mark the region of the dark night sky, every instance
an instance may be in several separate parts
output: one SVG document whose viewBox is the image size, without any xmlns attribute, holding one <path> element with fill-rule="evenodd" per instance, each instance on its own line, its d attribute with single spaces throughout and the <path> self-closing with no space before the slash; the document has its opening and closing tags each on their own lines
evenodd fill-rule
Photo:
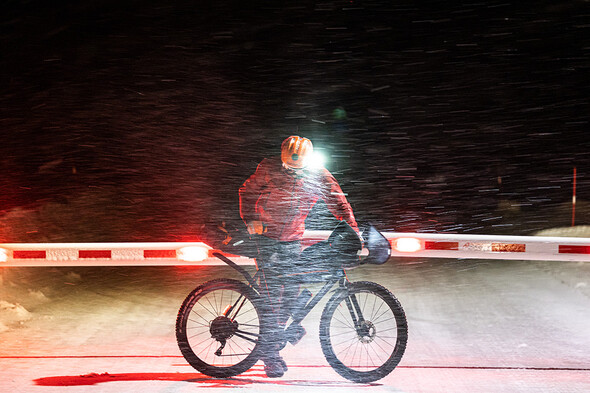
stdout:
<svg viewBox="0 0 590 393">
<path fill-rule="evenodd" d="M 293 133 L 305 134 L 332 157 L 327 165 L 341 182 L 359 216 L 399 230 L 524 233 L 553 224 L 556 209 L 571 199 L 572 170 L 578 168 L 578 199 L 590 200 L 590 156 L 588 152 L 590 15 L 589 1 L 480 2 L 416 1 L 325 1 L 248 2 L 208 1 L 190 2 L 94 0 L 52 3 L 43 1 L 3 1 L 0 16 L 1 74 L 0 101 L 0 166 L 0 212 L 26 206 L 41 215 L 60 215 L 63 240 L 79 239 L 63 228 L 76 225 L 61 216 L 80 217 L 80 222 L 101 222 L 101 230 L 85 227 L 87 240 L 148 240 L 175 239 L 198 233 L 204 221 L 237 217 L 237 188 L 265 155 L 275 154 L 281 139 Z M 3 231 L 1 237 L 23 241 L 50 239 L 43 224 L 34 236 Z"/>
</svg>

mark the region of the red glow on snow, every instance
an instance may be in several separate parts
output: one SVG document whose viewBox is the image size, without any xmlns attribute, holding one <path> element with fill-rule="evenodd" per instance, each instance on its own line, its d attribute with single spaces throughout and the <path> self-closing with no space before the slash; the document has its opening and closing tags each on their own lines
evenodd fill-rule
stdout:
<svg viewBox="0 0 590 393">
<path fill-rule="evenodd" d="M 42 378 L 35 380 L 36 385 L 43 386 L 84 386 L 95 385 L 99 383 L 122 381 L 203 381 L 208 380 L 215 381 L 199 373 L 134 373 L 114 374 L 104 373 L 100 374 L 96 373 L 90 373 L 92 374 L 73 376 L 59 376 Z"/>
<path fill-rule="evenodd" d="M 124 373 L 117 374 L 103 373 L 92 373 L 84 375 L 56 376 L 39 378 L 34 381 L 37 386 L 89 386 L 101 383 L 133 381 L 176 381 L 180 382 L 195 383 L 203 387 L 214 388 L 226 388 L 262 385 L 291 386 L 298 386 L 310 388 L 310 386 L 323 387 L 343 387 L 356 388 L 371 385 L 343 381 L 292 379 L 282 378 L 280 379 L 268 378 L 262 370 L 262 366 L 256 366 L 243 374 L 232 378 L 218 379 L 214 378 L 198 373 Z M 308 366 L 314 368 L 319 366 Z"/>
</svg>

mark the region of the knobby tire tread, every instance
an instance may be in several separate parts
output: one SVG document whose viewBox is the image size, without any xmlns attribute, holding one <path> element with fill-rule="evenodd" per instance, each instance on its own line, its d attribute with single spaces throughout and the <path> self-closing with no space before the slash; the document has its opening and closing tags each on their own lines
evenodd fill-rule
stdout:
<svg viewBox="0 0 590 393">
<path fill-rule="evenodd" d="M 233 290 L 245 295 L 252 303 L 256 309 L 260 323 L 260 335 L 263 336 L 267 326 L 264 307 L 258 294 L 248 285 L 240 281 L 229 279 L 214 279 L 199 286 L 195 289 L 187 296 L 178 312 L 176 323 L 176 337 L 180 350 L 184 357 L 190 365 L 203 374 L 214 377 L 225 378 L 240 374 L 248 370 L 259 360 L 260 356 L 261 348 L 263 344 L 262 340 L 256 345 L 251 353 L 244 359 L 240 362 L 232 366 L 226 367 L 220 367 L 209 364 L 200 359 L 194 352 L 188 341 L 186 329 L 186 322 L 193 307 L 201 297 L 216 289 L 222 289 Z"/>
<path fill-rule="evenodd" d="M 407 330 L 407 322 L 404 310 L 398 300 L 389 290 L 382 286 L 372 282 L 363 281 L 348 284 L 347 290 L 336 292 L 327 303 L 323 310 L 320 322 L 320 339 L 322 350 L 326 359 L 332 368 L 339 374 L 345 378 L 355 382 L 368 383 L 376 381 L 383 378 L 393 371 L 400 361 L 404 353 L 406 346 L 408 337 Z M 345 298 L 351 294 L 356 294 L 362 291 L 366 291 L 378 295 L 391 309 L 395 318 L 397 326 L 397 338 L 394 350 L 390 357 L 379 367 L 373 370 L 365 372 L 352 369 L 343 364 L 337 357 L 332 346 L 330 336 L 330 322 L 338 305 L 343 302 Z"/>
</svg>

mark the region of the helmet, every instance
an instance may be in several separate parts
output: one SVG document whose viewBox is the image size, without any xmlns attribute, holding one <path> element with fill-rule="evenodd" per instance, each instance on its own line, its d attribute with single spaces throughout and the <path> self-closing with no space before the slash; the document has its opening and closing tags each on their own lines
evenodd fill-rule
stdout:
<svg viewBox="0 0 590 393">
<path fill-rule="evenodd" d="M 282 142 L 281 149 L 281 159 L 284 165 L 292 169 L 301 169 L 306 167 L 313 151 L 313 146 L 311 141 L 307 138 L 296 136 L 290 136 Z"/>
</svg>

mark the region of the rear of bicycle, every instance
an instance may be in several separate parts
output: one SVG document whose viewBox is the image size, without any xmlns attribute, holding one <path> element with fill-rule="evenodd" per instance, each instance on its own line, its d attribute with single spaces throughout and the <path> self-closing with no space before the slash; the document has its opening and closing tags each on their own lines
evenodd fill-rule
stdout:
<svg viewBox="0 0 590 393">
<path fill-rule="evenodd" d="M 355 382 L 372 382 L 389 374 L 401 360 L 407 340 L 407 325 L 403 309 L 395 297 L 385 287 L 369 282 L 350 283 L 346 280 L 343 267 L 349 268 L 365 263 L 382 264 L 390 255 L 389 243 L 372 227 L 363 233 L 369 254 L 365 259 L 360 259 L 357 253 L 349 247 L 354 238 L 350 237 L 350 228 L 345 225 L 336 229 L 327 241 L 305 250 L 301 258 L 318 258 L 324 261 L 340 260 L 339 264 L 325 263 L 323 270 L 316 269 L 308 275 L 301 275 L 309 280 L 327 280 L 322 289 L 315 297 L 295 311 L 292 325 L 296 326 L 337 283 L 337 288 L 323 310 L 320 322 L 320 340 L 324 355 L 330 365 L 342 376 Z M 225 279 L 213 280 L 198 287 L 186 298 L 178 314 L 176 330 L 179 347 L 186 360 L 200 372 L 215 377 L 229 377 L 245 372 L 254 365 L 271 345 L 276 345 L 276 325 L 268 299 L 263 298 L 254 278 L 243 272 L 250 285 L 240 281 Z M 229 265 L 234 263 L 230 260 L 221 256 Z"/>
<path fill-rule="evenodd" d="M 242 274 L 247 282 L 231 279 L 216 279 L 201 284 L 188 295 L 179 310 L 176 322 L 176 337 L 181 352 L 189 364 L 202 373 L 213 377 L 226 378 L 240 374 L 251 368 L 267 351 L 274 332 L 273 313 L 268 301 L 262 296 L 259 284 L 260 271 L 253 277 L 243 268 L 221 253 L 212 254 Z M 257 254 L 257 247 L 249 238 L 248 234 L 240 228 L 223 224 L 215 234 L 210 234 L 208 241 L 215 248 L 231 254 L 255 258 Z"/>
<path fill-rule="evenodd" d="M 240 374 L 251 368 L 259 359 L 269 327 L 268 314 L 261 298 L 254 289 L 243 282 L 229 279 L 218 279 L 204 283 L 191 292 L 184 301 L 179 311 L 176 324 L 176 335 L 180 350 L 189 364 L 204 374 L 215 377 L 228 377 Z"/>
<path fill-rule="evenodd" d="M 240 374 L 248 370 L 258 361 L 283 348 L 287 342 L 296 343 L 303 334 L 297 328 L 302 325 L 292 324 L 286 328 L 278 323 L 280 316 L 277 312 L 277 305 L 264 294 L 257 282 L 261 274 L 249 277 L 249 273 L 242 271 L 249 284 L 241 281 L 229 279 L 218 279 L 209 281 L 199 286 L 187 296 L 178 313 L 176 324 L 177 341 L 181 352 L 189 364 L 202 373 L 210 376 L 225 378 Z M 218 257 L 230 265 L 234 263 L 219 253 Z M 234 264 L 233 268 L 240 268 Z"/>
</svg>

